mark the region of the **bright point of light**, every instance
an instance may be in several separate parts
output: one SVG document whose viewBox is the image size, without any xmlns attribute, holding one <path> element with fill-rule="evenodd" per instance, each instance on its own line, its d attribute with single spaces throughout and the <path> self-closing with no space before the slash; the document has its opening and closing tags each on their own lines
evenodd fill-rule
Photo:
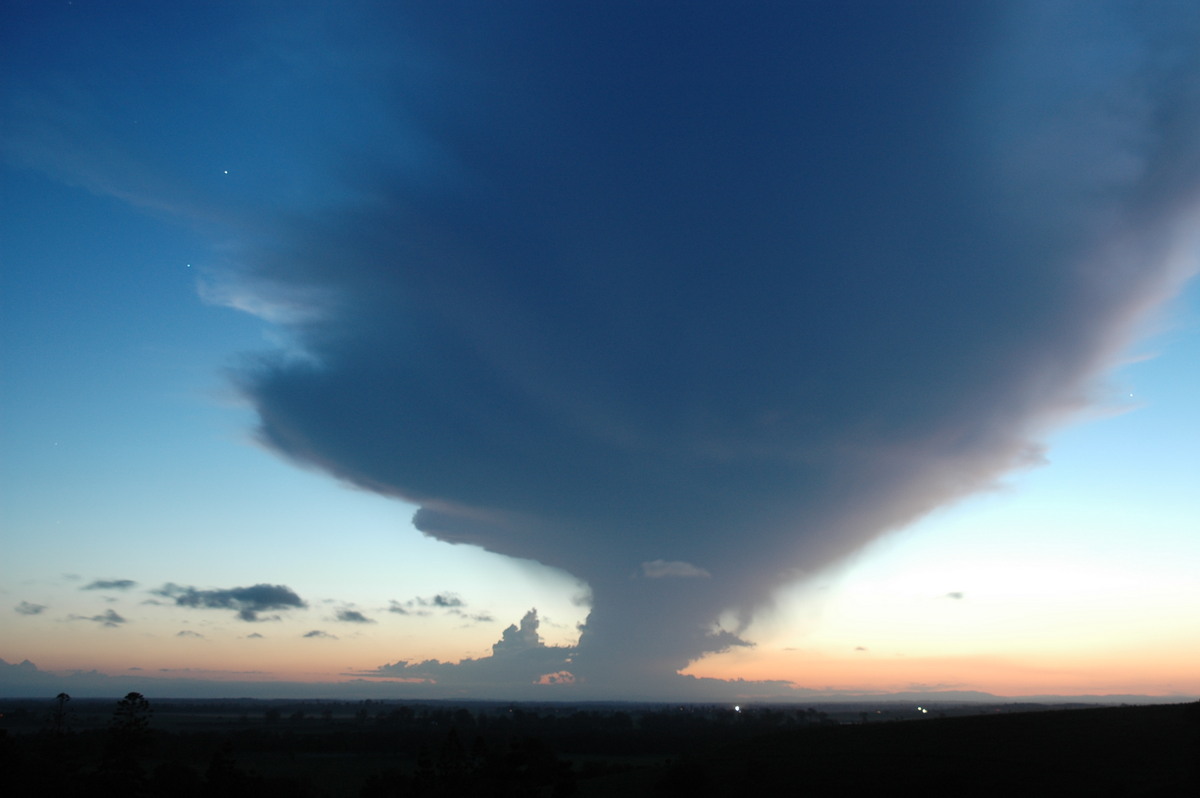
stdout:
<svg viewBox="0 0 1200 798">
<path fill-rule="evenodd" d="M 735 705 L 734 709 L 735 711 L 740 713 L 740 705 Z"/>
</svg>

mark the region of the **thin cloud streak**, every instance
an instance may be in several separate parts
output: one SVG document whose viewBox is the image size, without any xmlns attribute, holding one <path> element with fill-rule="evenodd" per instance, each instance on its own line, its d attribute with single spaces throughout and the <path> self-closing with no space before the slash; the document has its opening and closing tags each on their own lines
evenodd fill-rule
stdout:
<svg viewBox="0 0 1200 798">
<path fill-rule="evenodd" d="M 87 585 L 79 589 L 84 590 L 119 590 L 123 591 L 131 589 L 137 585 L 136 581 L 128 579 L 117 579 L 115 580 L 95 580 Z"/>
<path fill-rule="evenodd" d="M 81 620 L 94 622 L 108 628 L 116 628 L 123 624 L 127 623 L 127 619 L 110 609 L 101 614 L 93 616 L 85 616 L 72 614 L 68 616 L 68 620 Z"/>
</svg>

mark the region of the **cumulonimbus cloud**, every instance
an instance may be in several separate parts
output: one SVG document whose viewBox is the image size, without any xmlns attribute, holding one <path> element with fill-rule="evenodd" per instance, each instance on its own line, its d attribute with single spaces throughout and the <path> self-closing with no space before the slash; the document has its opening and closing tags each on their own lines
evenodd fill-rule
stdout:
<svg viewBox="0 0 1200 798">
<path fill-rule="evenodd" d="M 282 319 L 304 356 L 265 357 L 240 375 L 240 387 L 259 415 L 259 438 L 282 455 L 368 489 L 420 503 L 415 522 L 427 535 L 557 565 L 587 580 L 595 597 L 572 670 L 587 683 L 637 684 L 740 640 L 711 630 L 722 610 L 750 612 L 783 582 L 832 563 L 868 541 L 1037 460 L 1040 434 L 1086 404 L 1088 392 L 1145 312 L 1170 295 L 1192 268 L 1200 165 L 1200 12 L 1187 4 L 808 3 L 706 8 L 679 25 L 676 9 L 650 4 L 540 10 L 478 7 L 469 32 L 436 13 L 380 21 L 428 50 L 423 69 L 397 71 L 362 125 L 384 118 L 437 148 L 418 168 L 388 149 L 366 147 L 349 183 L 329 193 L 358 200 L 275 224 L 270 245 L 245 246 L 240 285 L 267 306 L 311 296 L 314 308 Z M 663 552 L 710 574 L 704 578 L 644 578 Z"/>
</svg>

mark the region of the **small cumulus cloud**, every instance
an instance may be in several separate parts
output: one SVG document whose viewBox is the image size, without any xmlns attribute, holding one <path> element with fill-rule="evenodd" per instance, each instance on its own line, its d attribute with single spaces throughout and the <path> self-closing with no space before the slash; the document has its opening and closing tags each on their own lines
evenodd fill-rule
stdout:
<svg viewBox="0 0 1200 798">
<path fill-rule="evenodd" d="M 865 652 L 868 650 L 866 647 L 860 646 L 856 646 L 854 650 L 854 651 L 859 652 Z"/>
<path fill-rule="evenodd" d="M 446 611 L 446 615 L 456 616 L 470 622 L 482 623 L 495 621 L 494 619 L 488 612 L 473 613 L 469 613 L 457 608 L 453 608 Z"/>
<path fill-rule="evenodd" d="M 441 608 L 460 608 L 465 606 L 465 602 L 455 594 L 451 593 L 440 593 L 428 598 L 424 598 L 418 597 L 413 600 L 418 606 L 427 606 Z"/>
<path fill-rule="evenodd" d="M 233 609 L 242 620 L 249 622 L 260 621 L 259 614 L 265 611 L 306 608 L 307 604 L 291 589 L 283 585 L 257 584 L 252 586 L 223 589 L 204 590 L 168 583 L 153 593 L 172 599 L 177 606 L 220 609 Z"/>
<path fill-rule="evenodd" d="M 403 603 L 394 600 L 390 601 L 389 612 L 408 615 L 429 616 L 431 609 L 440 609 L 452 614 L 463 615 L 462 609 L 467 606 L 465 601 L 455 593 L 446 592 L 427 597 L 415 597 Z"/>
<path fill-rule="evenodd" d="M 377 622 L 372 619 L 365 616 L 359 611 L 351 609 L 339 609 L 336 613 L 336 620 L 340 622 L 366 624 Z"/>
<path fill-rule="evenodd" d="M 246 636 L 246 639 L 265 639 L 263 634 L 256 632 Z"/>
<path fill-rule="evenodd" d="M 47 609 L 46 605 L 32 603 L 27 601 L 21 601 L 13 610 L 19 614 L 32 616 L 40 614 Z"/>
<path fill-rule="evenodd" d="M 681 561 L 667 561 L 660 559 L 641 563 L 642 574 L 647 578 L 682 578 L 711 577 L 709 572 L 690 563 Z"/>
<path fill-rule="evenodd" d="M 119 590 L 123 591 L 131 589 L 137 585 L 136 581 L 128 579 L 115 579 L 111 580 L 95 580 L 79 589 L 84 590 Z"/>
<path fill-rule="evenodd" d="M 337 639 L 336 636 L 321 630 L 313 630 L 306 633 L 301 637 L 305 638 L 335 639 Z"/>
<path fill-rule="evenodd" d="M 111 609 L 104 613 L 93 616 L 89 616 L 71 615 L 67 617 L 71 620 L 85 620 L 95 622 L 107 627 L 114 628 L 127 622 L 127 620 Z"/>
<path fill-rule="evenodd" d="M 945 593 L 943 597 L 955 600 L 962 600 L 964 597 L 964 592 L 956 591 Z"/>
<path fill-rule="evenodd" d="M 176 637 L 204 639 L 204 635 L 200 633 L 194 631 L 188 630 L 180 630 L 176 635 Z"/>
<path fill-rule="evenodd" d="M 541 675 L 536 681 L 537 684 L 544 685 L 567 684 L 574 684 L 576 680 L 575 676 L 570 672 L 565 670 Z"/>
</svg>

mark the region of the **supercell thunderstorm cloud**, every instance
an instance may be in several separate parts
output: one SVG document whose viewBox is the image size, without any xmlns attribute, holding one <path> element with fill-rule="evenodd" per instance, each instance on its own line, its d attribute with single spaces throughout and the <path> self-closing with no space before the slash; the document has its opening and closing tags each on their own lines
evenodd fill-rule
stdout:
<svg viewBox="0 0 1200 798">
<path fill-rule="evenodd" d="M 345 149 L 327 208 L 284 216 L 239 251 L 238 291 L 288 329 L 296 346 L 241 370 L 238 383 L 260 416 L 260 439 L 282 455 L 359 486 L 420 504 L 415 523 L 427 535 L 561 567 L 590 584 L 593 604 L 571 666 L 575 678 L 596 686 L 665 683 L 693 659 L 744 641 L 714 624 L 725 611 L 746 620 L 776 589 L 1039 457 L 1038 436 L 1080 408 L 1143 314 L 1179 286 L 1196 219 L 1200 154 L 1200 16 L 1190 4 L 838 3 L 691 5 L 640 3 L 418 6 L 379 25 L 405 53 L 361 112 L 380 131 Z"/>
</svg>

